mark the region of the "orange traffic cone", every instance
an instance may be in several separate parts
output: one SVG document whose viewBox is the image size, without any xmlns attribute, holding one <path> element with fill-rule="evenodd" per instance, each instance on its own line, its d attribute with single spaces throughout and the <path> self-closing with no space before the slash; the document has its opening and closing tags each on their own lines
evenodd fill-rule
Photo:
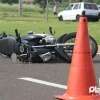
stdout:
<svg viewBox="0 0 100 100">
<path fill-rule="evenodd" d="M 87 18 L 85 16 L 81 16 L 79 22 L 78 28 L 76 36 L 75 44 L 73 52 L 72 61 L 70 70 L 68 80 L 68 86 L 67 86 L 68 88 L 65 93 L 64 95 L 58 96 L 57 95 L 56 99 L 63 100 L 100 100 L 100 95 L 96 94 L 95 92 L 93 93 L 89 93 L 89 88 L 92 86 L 96 86 L 96 82 L 95 73 L 94 73 L 92 57 L 89 43 L 89 37 L 88 33 Z"/>
</svg>

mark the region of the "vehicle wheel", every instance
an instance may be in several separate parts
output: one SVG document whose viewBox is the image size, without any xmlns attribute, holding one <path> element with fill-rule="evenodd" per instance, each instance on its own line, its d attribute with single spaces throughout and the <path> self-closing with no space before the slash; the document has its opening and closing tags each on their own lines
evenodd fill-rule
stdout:
<svg viewBox="0 0 100 100">
<path fill-rule="evenodd" d="M 100 20 L 100 12 L 98 15 L 98 16 Z"/>
<path fill-rule="evenodd" d="M 90 19 L 88 17 L 88 21 L 95 22 L 99 21 L 99 16 L 98 18 L 94 18 Z"/>
<path fill-rule="evenodd" d="M 80 16 L 78 14 L 76 17 L 76 21 L 79 21 Z"/>
<path fill-rule="evenodd" d="M 57 18 L 60 20 L 58 21 L 63 21 L 63 17 L 61 16 Z"/>
<path fill-rule="evenodd" d="M 61 57 L 65 60 L 68 60 L 66 61 L 70 63 L 71 61 L 73 50 L 74 45 L 68 45 L 63 47 L 63 52 L 60 52 Z M 67 34 L 63 39 L 61 42 L 64 43 L 74 43 L 75 42 L 76 32 L 72 32 L 74 33 Z M 93 37 L 90 36 L 90 47 L 92 51 L 92 57 L 95 57 L 98 50 L 98 47 L 96 42 Z"/>
</svg>

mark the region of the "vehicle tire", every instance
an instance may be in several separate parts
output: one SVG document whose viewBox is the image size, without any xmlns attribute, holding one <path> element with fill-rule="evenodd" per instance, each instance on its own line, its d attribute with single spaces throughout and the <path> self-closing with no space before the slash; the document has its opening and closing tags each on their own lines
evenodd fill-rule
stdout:
<svg viewBox="0 0 100 100">
<path fill-rule="evenodd" d="M 99 16 L 98 18 L 94 18 L 90 19 L 88 17 L 88 21 L 93 22 L 98 22 L 99 20 Z"/>
<path fill-rule="evenodd" d="M 77 15 L 76 17 L 76 21 L 79 21 L 80 15 Z"/>
<path fill-rule="evenodd" d="M 64 60 L 67 60 L 67 62 L 69 62 L 70 63 L 71 62 L 72 54 L 73 53 L 73 47 L 74 47 L 74 45 L 67 45 L 67 46 L 65 46 L 62 48 L 60 47 L 60 50 L 58 51 L 62 59 L 63 58 Z M 61 43 L 74 43 L 75 42 L 76 32 L 73 32 L 73 33 L 67 34 L 65 35 L 65 37 L 62 39 L 62 41 L 60 41 Z M 98 47 L 96 42 L 93 37 L 90 36 L 90 46 L 92 51 L 92 57 L 95 57 L 98 50 Z M 63 49 L 63 51 L 61 51 L 61 49 Z M 60 51 L 60 52 L 59 51 Z"/>
<path fill-rule="evenodd" d="M 61 16 L 57 18 L 60 20 L 58 21 L 63 21 L 63 17 Z"/>
<path fill-rule="evenodd" d="M 100 12 L 98 15 L 98 16 L 100 20 Z"/>
</svg>

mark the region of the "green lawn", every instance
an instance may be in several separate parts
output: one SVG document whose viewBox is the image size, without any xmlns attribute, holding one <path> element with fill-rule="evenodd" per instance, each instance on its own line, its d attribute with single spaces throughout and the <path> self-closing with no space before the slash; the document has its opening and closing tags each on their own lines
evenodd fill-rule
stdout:
<svg viewBox="0 0 100 100">
<path fill-rule="evenodd" d="M 77 24 L 79 23 L 75 22 L 68 21 L 62 22 L 58 21 L 58 19 L 54 16 L 53 15 L 50 10 L 48 17 L 48 22 L 46 19 L 46 14 L 41 13 L 40 14 L 41 10 L 40 8 L 36 6 L 37 7 L 33 6 L 29 7 L 30 6 L 24 6 L 24 12 L 22 17 L 21 18 L 18 14 L 18 5 L 14 5 L 10 6 L 8 5 L 4 5 L 0 4 L 0 33 L 5 32 L 10 33 L 14 34 L 14 29 L 16 29 L 17 28 L 21 34 L 22 35 L 26 34 L 28 31 L 32 31 L 41 33 L 44 32 L 48 32 L 48 27 L 51 26 L 54 28 L 56 34 L 54 35 L 57 37 L 58 37 L 63 34 L 66 33 L 68 33 L 73 32 L 77 30 Z M 99 45 L 100 43 L 100 21 L 98 22 L 89 22 L 89 33 L 95 38 Z"/>
</svg>

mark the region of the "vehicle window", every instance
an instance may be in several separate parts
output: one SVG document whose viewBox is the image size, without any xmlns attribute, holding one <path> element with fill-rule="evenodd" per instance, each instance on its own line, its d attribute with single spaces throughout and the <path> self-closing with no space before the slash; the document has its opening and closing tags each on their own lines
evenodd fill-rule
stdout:
<svg viewBox="0 0 100 100">
<path fill-rule="evenodd" d="M 76 4 L 73 9 L 81 9 L 81 4 Z"/>
<path fill-rule="evenodd" d="M 78 9 L 79 8 L 79 4 L 76 4 L 73 9 Z"/>
<path fill-rule="evenodd" d="M 80 3 L 78 8 L 81 9 L 81 5 Z"/>
<path fill-rule="evenodd" d="M 84 4 L 84 8 L 87 9 L 89 9 L 98 10 L 97 6 L 94 4 Z"/>
</svg>

